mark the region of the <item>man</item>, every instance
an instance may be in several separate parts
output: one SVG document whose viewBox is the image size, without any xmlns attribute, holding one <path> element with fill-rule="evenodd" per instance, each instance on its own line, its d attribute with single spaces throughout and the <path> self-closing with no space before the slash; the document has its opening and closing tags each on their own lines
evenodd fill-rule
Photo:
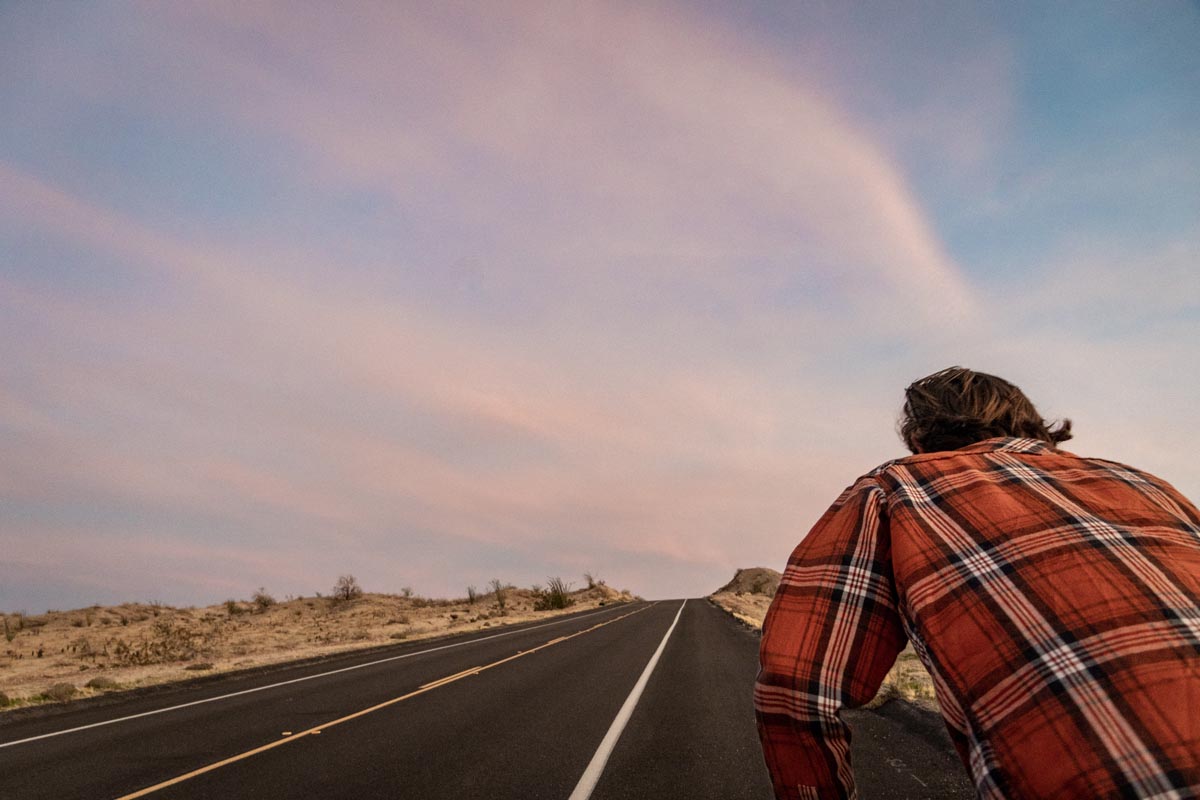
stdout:
<svg viewBox="0 0 1200 800">
<path fill-rule="evenodd" d="M 1077 457 L 1056 447 L 1071 436 L 1069 420 L 1052 427 L 1018 388 L 1000 378 L 955 367 L 930 375 L 907 388 L 900 433 L 914 455 L 885 463 L 848 487 L 795 549 L 764 622 L 755 704 L 764 754 L 778 798 L 855 797 L 847 729 L 838 712 L 871 700 L 908 638 L 932 677 L 943 717 L 981 798 L 1200 798 L 1200 512 L 1164 480 L 1114 462 Z"/>
</svg>

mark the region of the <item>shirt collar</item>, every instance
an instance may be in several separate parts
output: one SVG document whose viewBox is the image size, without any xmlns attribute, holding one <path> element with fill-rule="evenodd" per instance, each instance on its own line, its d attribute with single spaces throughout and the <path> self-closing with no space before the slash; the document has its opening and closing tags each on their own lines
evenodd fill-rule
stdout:
<svg viewBox="0 0 1200 800">
<path fill-rule="evenodd" d="M 1017 437 L 997 437 L 974 443 L 955 450 L 954 453 L 969 453 L 992 452 L 997 451 L 1036 454 L 1055 452 L 1056 448 L 1048 442 L 1037 439 Z"/>
</svg>

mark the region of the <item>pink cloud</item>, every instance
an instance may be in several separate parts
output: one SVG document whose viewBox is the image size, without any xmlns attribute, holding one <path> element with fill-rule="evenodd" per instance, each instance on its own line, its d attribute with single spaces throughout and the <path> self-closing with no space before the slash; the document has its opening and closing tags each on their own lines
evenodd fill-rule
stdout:
<svg viewBox="0 0 1200 800">
<path fill-rule="evenodd" d="M 297 144 L 320 169 L 320 185 L 382 185 L 401 205 L 417 201 L 430 188 L 453 192 L 461 220 L 580 270 L 598 253 L 607 270 L 631 259 L 659 270 L 680 270 L 736 292 L 744 278 L 722 265 L 743 255 L 796 253 L 797 270 L 829 270 L 819 263 L 838 260 L 833 274 L 853 296 L 868 300 L 882 290 L 944 322 L 948 311 L 964 321 L 979 310 L 969 286 L 940 242 L 901 172 L 877 143 L 821 91 L 762 55 L 760 47 L 693 13 L 661 14 L 633 6 L 594 5 L 561 14 L 550 8 L 474 6 L 417 13 L 385 5 L 361 7 L 357 14 L 334 14 L 312 8 L 229 5 L 217 9 L 152 6 L 146 16 L 164 28 L 160 44 L 192 93 L 244 123 Z M 562 200 L 515 218 L 497 191 L 515 179 L 537 184 L 543 196 Z M 155 76 L 132 76 L 152 99 L 175 106 L 175 92 Z M 465 156 L 487 155 L 483 173 L 465 173 L 459 163 Z M 707 264 L 708 277 L 695 274 L 698 254 Z M 242 44 L 252 34 L 254 49 Z"/>
<path fill-rule="evenodd" d="M 819 510 L 854 472 L 871 466 L 834 446 L 840 432 L 868 428 L 875 406 L 846 403 L 804 370 L 806 353 L 836 347 L 845 336 L 872 337 L 841 309 L 761 310 L 752 298 L 792 271 L 819 273 L 859 307 L 898 302 L 940 319 L 946 308 L 969 317 L 977 302 L 897 168 L 861 126 L 820 90 L 759 55 L 752 44 L 691 13 L 672 18 L 632 7 L 592 6 L 585 26 L 549 10 L 471 8 L 466 38 L 454 13 L 369 6 L 359 15 L 234 3 L 223 7 L 149 6 L 144 20 L 171 69 L 89 75 L 88 88 L 101 102 L 147 103 L 161 114 L 250 128 L 302 153 L 314 192 L 381 186 L 399 208 L 420 203 L 432 180 L 454 196 L 461 224 L 514 246 L 488 263 L 500 282 L 524 282 L 547 309 L 511 326 L 361 286 L 339 251 L 305 252 L 266 233 L 235 246 L 217 233 L 184 238 L 112 209 L 93 188 L 77 191 L 0 163 L 0 209 L 17 223 L 117 258 L 129 270 L 180 286 L 180 307 L 123 314 L 28 295 L 43 308 L 40 340 L 18 353 L 43 365 L 29 384 L 0 395 L 0 414 L 31 438 L 6 486 L 47 493 L 59 482 L 102 495 L 212 515 L 245 527 L 246 553 L 268 553 L 281 538 L 310 553 L 376 546 L 393 531 L 423 531 L 508 551 L 549 553 L 578 565 L 600 541 L 618 564 L 658 558 L 690 573 L 781 559 L 799 534 L 795 521 Z M 659 281 L 735 301 L 731 318 L 711 318 L 655 296 L 641 313 L 629 301 Z M 49 342 L 83 335 L 111 356 L 97 366 Z M 515 180 L 535 187 L 534 209 L 512 210 L 502 193 Z M 328 262 L 346 269 L 337 285 L 308 283 Z M 66 411 L 45 427 L 35 411 L 47 397 Z M 145 557 L 175 564 L 179 556 L 152 546 Z M 831 408 L 846 416 L 836 433 L 825 428 Z M 746 260 L 786 264 L 754 274 Z M 269 565 L 248 555 L 243 574 Z M 87 553 L 109 545 L 79 536 Z"/>
<path fill-rule="evenodd" d="M 763 483 L 764 469 L 780 475 L 802 467 L 804 459 L 774 440 L 790 426 L 792 397 L 745 370 L 710 363 L 702 374 L 677 368 L 649 376 L 637 361 L 595 383 L 582 367 L 531 357 L 527 343 L 460 326 L 326 291 L 319 295 L 252 270 L 238 253 L 180 243 L 25 178 L 22 187 L 56 200 L 25 212 L 26 219 L 63 235 L 131 255 L 216 291 L 221 303 L 202 307 L 204 316 L 221 313 L 220 329 L 230 331 L 244 351 L 223 365 L 219 380 L 239 394 L 223 401 L 221 384 L 195 392 L 197 377 L 183 364 L 132 362 L 114 371 L 58 365 L 45 389 L 61 397 L 75 392 L 83 408 L 121 410 L 150 402 L 162 424 L 177 430 L 193 429 L 198 421 L 230 438 L 260 425 L 278 440 L 295 442 L 303 458 L 326 464 L 330 490 L 305 500 L 307 489 L 284 476 L 213 453 L 174 461 L 171 453 L 99 454 L 103 442 L 76 439 L 89 460 L 80 461 L 79 479 L 152 497 L 231 507 L 220 487 L 237 488 L 237 495 L 318 518 L 340 515 L 368 525 L 381 501 L 406 504 L 405 518 L 496 543 L 554 534 L 545 519 L 568 521 L 582 512 L 602 520 L 607 503 L 631 531 L 629 547 L 642 542 L 663 552 L 697 552 L 697 547 L 676 548 L 662 527 L 672 508 L 722 496 L 714 486 L 668 485 L 677 464 L 692 464 L 721 476 L 732 467 L 749 470 L 740 491 L 756 485 L 784 491 L 778 479 Z M 307 404 L 293 405 L 242 381 L 257 363 L 286 360 L 292 352 L 303 352 L 310 383 L 351 387 L 419 409 L 470 433 L 476 449 L 537 442 L 553 446 L 543 461 L 532 466 L 483 469 L 453 464 L 442 455 L 387 440 Z M 187 316 L 106 319 L 62 305 L 49 307 L 63 328 L 84 327 L 129 349 L 149 330 L 185 350 L 203 348 L 214 324 L 193 325 Z M 188 446 L 165 433 L 164 448 Z M 647 497 L 629 492 L 648 479 Z M 254 328 L 268 319 L 271 330 L 265 337 Z M 702 511 L 693 522 L 714 527 Z M 226 475 L 210 465 L 233 464 Z"/>
</svg>

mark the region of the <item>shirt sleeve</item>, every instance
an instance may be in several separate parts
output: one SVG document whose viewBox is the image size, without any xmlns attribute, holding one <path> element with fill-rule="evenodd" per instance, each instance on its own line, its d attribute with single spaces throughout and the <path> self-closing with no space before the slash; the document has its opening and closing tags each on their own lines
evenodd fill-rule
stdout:
<svg viewBox="0 0 1200 800">
<path fill-rule="evenodd" d="M 852 798 L 856 796 L 850 761 L 850 732 L 839 716 L 841 709 L 857 707 L 872 699 L 906 641 L 896 599 L 883 489 L 870 475 L 846 489 L 793 552 L 764 621 L 754 699 L 760 739 L 777 798 Z"/>
</svg>

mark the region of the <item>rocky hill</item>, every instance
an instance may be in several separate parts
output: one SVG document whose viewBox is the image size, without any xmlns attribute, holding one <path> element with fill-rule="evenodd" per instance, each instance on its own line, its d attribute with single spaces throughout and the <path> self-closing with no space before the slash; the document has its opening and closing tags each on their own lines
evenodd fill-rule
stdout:
<svg viewBox="0 0 1200 800">
<path fill-rule="evenodd" d="M 733 579 L 714 593 L 753 594 L 773 596 L 778 586 L 782 574 L 770 568 L 760 567 L 738 569 Z"/>
<path fill-rule="evenodd" d="M 711 600 L 736 618 L 753 627 L 760 628 L 770 602 L 779 584 L 781 573 L 769 568 L 762 567 L 738 568 L 732 580 L 710 595 Z"/>
</svg>

